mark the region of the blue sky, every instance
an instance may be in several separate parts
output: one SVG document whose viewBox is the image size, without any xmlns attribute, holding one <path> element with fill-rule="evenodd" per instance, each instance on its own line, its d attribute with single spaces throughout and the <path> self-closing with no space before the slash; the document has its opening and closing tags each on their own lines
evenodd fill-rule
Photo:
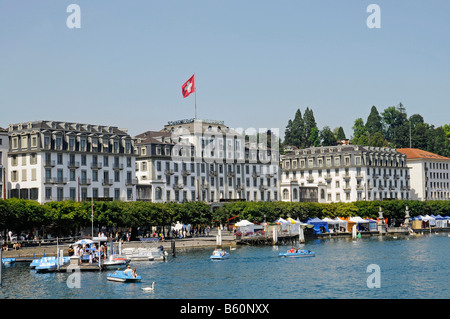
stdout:
<svg viewBox="0 0 450 319">
<path fill-rule="evenodd" d="M 5 127 L 12 123 L 40 120 L 54 120 L 117 126 L 128 129 L 133 136 L 147 130 L 160 130 L 167 121 L 194 117 L 194 95 L 182 99 L 181 86 L 192 74 L 196 75 L 198 118 L 221 120 L 232 128 L 278 128 L 282 132 L 299 107 L 303 114 L 307 106 L 313 110 L 319 128 L 343 126 L 347 137 L 351 137 L 353 121 L 360 116 L 366 120 L 373 104 L 381 111 L 402 101 L 409 115 L 420 113 L 427 123 L 439 126 L 450 122 L 450 2 L 445 0 L 418 1 L 406 0 L 387 1 L 341 0 L 290 0 L 269 1 L 261 0 L 176 0 L 164 1 L 42 0 L 36 1 L 0 0 L 0 126 Z M 67 7 L 74 2 L 81 7 L 81 29 L 70 29 L 66 27 Z M 381 29 L 368 29 L 366 7 L 373 2 L 381 7 Z"/>
</svg>

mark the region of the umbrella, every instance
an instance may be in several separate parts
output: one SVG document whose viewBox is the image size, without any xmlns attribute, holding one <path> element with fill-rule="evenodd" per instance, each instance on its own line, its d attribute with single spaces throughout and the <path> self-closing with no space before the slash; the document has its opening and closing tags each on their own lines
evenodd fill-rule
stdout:
<svg viewBox="0 0 450 319">
<path fill-rule="evenodd" d="M 80 245 L 87 244 L 91 244 L 95 242 L 89 239 L 83 239 L 81 240 L 80 240 L 74 243 L 73 245 L 77 245 L 82 244 Z"/>
</svg>

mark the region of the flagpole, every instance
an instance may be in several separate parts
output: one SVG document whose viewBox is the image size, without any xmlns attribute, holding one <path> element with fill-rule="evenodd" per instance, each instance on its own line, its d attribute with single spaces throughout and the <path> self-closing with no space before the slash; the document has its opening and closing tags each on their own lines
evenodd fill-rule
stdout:
<svg viewBox="0 0 450 319">
<path fill-rule="evenodd" d="M 196 97 L 196 93 L 197 89 L 195 88 L 194 94 L 195 106 L 195 120 L 197 120 L 197 112 Z"/>
</svg>

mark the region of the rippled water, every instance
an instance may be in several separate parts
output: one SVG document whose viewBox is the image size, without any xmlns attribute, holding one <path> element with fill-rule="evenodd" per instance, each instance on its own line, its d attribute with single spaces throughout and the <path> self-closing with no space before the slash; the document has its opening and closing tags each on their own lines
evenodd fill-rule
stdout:
<svg viewBox="0 0 450 319">
<path fill-rule="evenodd" d="M 283 252 L 290 247 L 284 246 L 275 247 L 263 246 L 256 247 L 240 246 L 231 252 L 230 260 L 211 261 L 209 257 L 212 249 L 186 249 L 178 252 L 175 258 L 170 256 L 168 262 L 132 262 L 143 279 L 141 283 L 121 283 L 111 282 L 106 279 L 107 272 L 81 272 L 81 288 L 67 288 L 68 273 L 41 274 L 29 269 L 29 265 L 22 262 L 3 268 L 3 281 L 0 291 L 0 298 L 67 299 L 97 299 L 101 298 L 132 299 L 148 298 L 153 299 L 256 299 L 359 298 L 387 298 L 391 299 L 428 298 L 450 298 L 450 283 L 448 267 L 450 260 L 450 237 L 446 234 L 428 234 L 423 236 L 400 236 L 396 239 L 384 237 L 361 238 L 355 241 L 345 238 L 312 240 L 301 246 L 316 252 L 316 257 L 308 258 L 279 258 L 278 253 Z M 380 267 L 380 288 L 368 288 L 367 279 L 372 273 L 367 271 L 367 267 L 373 263 Z M 154 292 L 142 292 L 142 287 L 150 286 L 154 280 L 156 284 Z"/>
</svg>

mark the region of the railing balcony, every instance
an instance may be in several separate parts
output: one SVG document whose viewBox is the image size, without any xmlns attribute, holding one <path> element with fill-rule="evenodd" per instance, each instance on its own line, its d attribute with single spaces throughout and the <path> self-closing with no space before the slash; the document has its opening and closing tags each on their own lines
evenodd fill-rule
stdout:
<svg viewBox="0 0 450 319">
<path fill-rule="evenodd" d="M 164 171 L 165 175 L 173 175 L 174 174 L 174 170 L 170 169 L 167 169 Z"/>
<path fill-rule="evenodd" d="M 122 170 L 123 168 L 123 164 L 119 163 L 113 163 L 113 169 L 116 170 Z"/>
<path fill-rule="evenodd" d="M 44 167 L 54 167 L 55 165 L 55 160 L 45 160 L 44 165 Z"/>
<path fill-rule="evenodd" d="M 127 186 L 131 185 L 135 185 L 137 184 L 137 180 L 135 179 L 126 179 L 125 183 Z"/>
<path fill-rule="evenodd" d="M 177 184 L 173 184 L 173 189 L 176 190 L 180 190 L 184 188 L 184 184 L 183 183 L 179 183 Z"/>
<path fill-rule="evenodd" d="M 101 164 L 103 163 L 97 162 L 92 162 L 91 165 L 91 169 L 101 169 L 103 165 Z"/>
<path fill-rule="evenodd" d="M 185 176 L 191 175 L 191 171 L 189 170 L 182 170 L 181 173 L 184 177 Z"/>
<path fill-rule="evenodd" d="M 112 185 L 113 183 L 113 179 L 103 179 L 102 184 L 102 185 L 106 186 L 104 185 Z"/>
<path fill-rule="evenodd" d="M 54 184 L 66 184 L 68 182 L 67 178 L 59 177 L 55 177 L 54 179 L 53 177 L 51 182 Z"/>
<path fill-rule="evenodd" d="M 68 164 L 68 168 L 79 168 L 80 166 L 80 162 L 78 161 L 69 161 Z"/>
<path fill-rule="evenodd" d="M 79 184 L 82 185 L 89 185 L 91 184 L 91 180 L 90 178 L 86 178 L 84 179 L 80 179 L 80 180 Z"/>
<path fill-rule="evenodd" d="M 200 184 L 200 188 L 203 189 L 208 189 L 210 187 L 209 183 L 205 183 L 207 182 Z"/>
</svg>

